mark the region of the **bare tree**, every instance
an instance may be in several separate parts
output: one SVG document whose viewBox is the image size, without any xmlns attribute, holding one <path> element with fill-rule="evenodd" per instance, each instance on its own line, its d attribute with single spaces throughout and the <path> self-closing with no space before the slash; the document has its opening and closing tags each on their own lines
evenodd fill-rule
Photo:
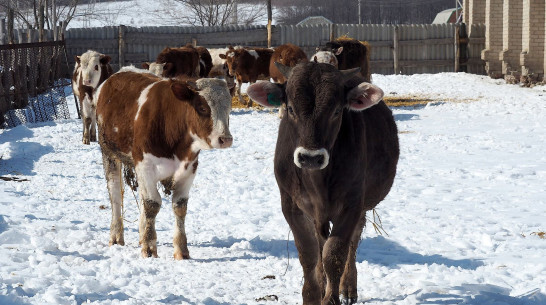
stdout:
<svg viewBox="0 0 546 305">
<path fill-rule="evenodd" d="M 236 23 L 243 24 L 251 24 L 257 21 L 260 17 L 264 15 L 264 5 L 253 5 L 243 6 L 237 5 L 237 0 L 173 0 L 183 4 L 188 7 L 190 13 L 182 17 L 183 21 L 190 24 L 200 26 L 221 26 L 231 24 L 236 13 Z"/>
<path fill-rule="evenodd" d="M 0 8 L 13 14 L 13 23 L 8 25 L 8 32 L 11 25 L 11 31 L 15 27 L 33 29 L 40 29 L 40 40 L 43 40 L 44 30 L 47 29 L 56 29 L 57 21 L 62 22 L 64 28 L 71 21 L 75 14 L 79 0 L 0 0 Z"/>
</svg>

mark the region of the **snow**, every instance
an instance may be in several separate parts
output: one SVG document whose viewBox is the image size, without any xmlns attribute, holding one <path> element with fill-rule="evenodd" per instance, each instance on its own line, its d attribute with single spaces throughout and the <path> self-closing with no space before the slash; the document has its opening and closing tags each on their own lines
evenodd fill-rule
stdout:
<svg viewBox="0 0 546 305">
<path fill-rule="evenodd" d="M 233 148 L 201 152 L 196 180 L 191 190 L 186 224 L 191 260 L 174 261 L 172 242 L 174 220 L 169 201 L 165 198 L 156 222 L 159 259 L 141 258 L 138 242 L 138 209 L 132 191 L 126 187 L 124 209 L 126 246 L 108 246 L 110 211 L 100 152 L 97 143 L 87 146 L 81 144 L 81 121 L 74 119 L 24 125 L 0 131 L 0 176 L 22 178 L 30 181 L 0 181 L 0 304 L 289 304 L 301 304 L 302 273 L 293 239 L 281 212 L 279 194 L 273 174 L 273 157 L 279 120 L 275 111 L 246 109 L 233 111 L 230 120 L 234 143 Z M 422 304 L 527 305 L 546 304 L 546 240 L 539 234 L 545 231 L 546 201 L 544 194 L 546 183 L 546 87 L 525 88 L 480 76 L 461 73 L 444 73 L 432 75 L 394 76 L 373 75 L 374 82 L 390 96 L 414 96 L 434 99 L 427 106 L 394 108 L 393 112 L 400 132 L 401 155 L 396 180 L 390 193 L 377 209 L 387 235 L 379 235 L 370 224 L 363 234 L 357 257 L 359 304 Z"/>
</svg>

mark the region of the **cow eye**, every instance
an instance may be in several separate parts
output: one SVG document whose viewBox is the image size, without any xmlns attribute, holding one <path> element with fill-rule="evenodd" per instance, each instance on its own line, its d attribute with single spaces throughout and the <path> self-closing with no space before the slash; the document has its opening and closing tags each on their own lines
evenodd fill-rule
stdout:
<svg viewBox="0 0 546 305">
<path fill-rule="evenodd" d="M 343 111 L 341 110 L 343 109 L 339 108 L 335 110 L 334 115 L 335 117 L 339 116 L 339 114 Z"/>
<path fill-rule="evenodd" d="M 98 64 L 97 66 L 96 64 L 94 68 L 97 72 L 99 69 Z"/>
</svg>

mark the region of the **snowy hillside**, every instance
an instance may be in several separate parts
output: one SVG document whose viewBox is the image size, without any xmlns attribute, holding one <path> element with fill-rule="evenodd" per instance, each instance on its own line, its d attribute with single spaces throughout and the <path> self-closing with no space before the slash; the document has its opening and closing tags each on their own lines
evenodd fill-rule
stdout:
<svg viewBox="0 0 546 305">
<path fill-rule="evenodd" d="M 126 1 L 102 2 L 91 4 L 80 4 L 74 17 L 69 24 L 67 28 L 79 28 L 126 25 L 135 27 L 154 26 L 178 26 L 191 25 L 186 18 L 194 16 L 191 10 L 183 4 L 178 1 L 172 0 L 157 0 L 153 1 L 145 0 L 130 0 Z M 242 24 L 252 16 L 257 16 L 252 24 L 267 24 L 267 12 L 264 5 L 256 5 L 242 4 L 238 5 L 238 16 L 239 24 Z M 273 14 L 275 17 L 275 10 Z"/>
<path fill-rule="evenodd" d="M 0 131 L 0 176 L 24 181 L 0 181 L 0 304 L 122 304 L 126 305 L 191 304 L 301 304 L 302 272 L 292 236 L 281 213 L 279 194 L 273 174 L 273 157 L 279 120 L 275 111 L 233 110 L 230 121 L 235 144 L 230 149 L 201 152 L 196 180 L 191 190 L 186 226 L 191 260 L 174 261 L 172 242 L 174 219 L 167 197 L 156 221 L 159 259 L 142 259 L 138 242 L 138 209 L 132 192 L 125 188 L 125 246 L 108 246 L 110 210 L 98 144 L 81 145 L 81 123 L 75 119 L 23 126 Z M 476 75 L 446 73 L 434 75 L 392 76 L 373 75 L 374 82 L 390 96 L 412 96 L 436 100 L 426 106 L 393 109 L 400 134 L 401 154 L 397 177 L 389 195 L 377 208 L 386 235 L 378 235 L 370 224 L 365 230 L 357 255 L 359 302 L 374 305 L 412 304 L 535 305 L 546 304 L 546 122 L 546 87 L 524 88 Z"/>
</svg>

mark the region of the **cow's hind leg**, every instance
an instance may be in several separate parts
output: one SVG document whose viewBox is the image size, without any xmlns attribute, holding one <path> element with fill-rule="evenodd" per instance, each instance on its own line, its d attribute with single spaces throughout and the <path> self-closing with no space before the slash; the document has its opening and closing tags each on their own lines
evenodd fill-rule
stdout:
<svg viewBox="0 0 546 305">
<path fill-rule="evenodd" d="M 353 235 L 349 248 L 349 252 L 346 263 L 344 272 L 341 279 L 340 290 L 340 295 L 341 303 L 348 305 L 355 304 L 358 298 L 357 289 L 357 281 L 356 258 L 356 253 L 360 240 L 363 228 L 366 222 L 365 212 L 363 212 L 360 219 L 359 223 Z"/>
<path fill-rule="evenodd" d="M 304 282 L 302 290 L 303 305 L 312 305 L 319 304 L 323 293 L 323 278 L 322 269 L 318 265 L 320 260 L 319 257 L 320 253 L 319 244 L 316 238 L 315 233 L 314 225 L 311 219 L 305 216 L 301 210 L 295 205 L 290 197 L 287 193 L 281 191 L 281 198 L 283 214 L 293 233 L 295 242 L 298 252 L 300 261 L 304 275 Z"/>
<path fill-rule="evenodd" d="M 114 157 L 103 151 L 103 164 L 105 176 L 111 204 L 112 214 L 109 245 L 119 244 L 120 245 L 124 245 L 124 238 L 123 217 L 122 210 L 124 185 L 121 174 L 122 163 Z"/>
<path fill-rule="evenodd" d="M 145 160 L 136 166 L 137 180 L 139 187 L 139 191 L 141 202 L 140 207 L 139 230 L 140 243 L 142 248 L 141 253 L 143 257 L 158 257 L 157 252 L 157 234 L 155 228 L 155 219 L 161 207 L 161 197 L 157 189 L 157 180 L 153 177 L 154 169 L 144 166 Z"/>
<path fill-rule="evenodd" d="M 174 256 L 175 260 L 190 259 L 189 251 L 187 245 L 187 239 L 185 229 L 185 220 L 189 196 L 189 191 L 192 185 L 195 175 L 197 167 L 197 160 L 195 160 L 193 164 L 189 167 L 189 171 L 185 172 L 181 177 L 177 177 L 173 184 L 174 184 L 174 190 L 172 200 L 172 205 L 175 218 L 174 236 L 173 238 Z"/>
</svg>

